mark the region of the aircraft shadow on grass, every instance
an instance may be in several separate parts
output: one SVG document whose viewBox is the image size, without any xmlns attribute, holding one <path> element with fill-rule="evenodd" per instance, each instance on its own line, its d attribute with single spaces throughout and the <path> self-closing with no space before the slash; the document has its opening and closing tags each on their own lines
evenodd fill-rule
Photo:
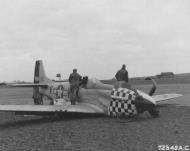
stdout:
<svg viewBox="0 0 190 151">
<path fill-rule="evenodd" d="M 16 119 L 15 117 L 11 119 L 10 120 L 0 124 L 0 128 L 1 130 L 3 129 L 23 127 L 27 126 L 38 125 L 45 123 L 49 123 L 63 121 L 79 120 L 84 119 L 97 118 L 106 117 L 105 115 L 89 114 L 65 114 L 67 115 L 57 116 L 59 115 L 45 116 L 47 117 L 41 116 L 28 116 L 27 118 L 23 116 L 23 118 L 21 117 L 18 118 L 20 119 Z"/>
<path fill-rule="evenodd" d="M 151 116 L 147 115 L 149 114 L 143 116 L 139 116 L 131 118 L 127 117 L 123 118 L 114 118 L 108 117 L 104 115 L 90 114 L 71 114 L 67 114 L 69 115 L 60 116 L 54 115 L 56 116 L 50 116 L 46 117 L 42 116 L 41 117 L 37 116 L 29 116 L 29 119 L 27 116 L 27 118 L 23 116 L 23 118 L 21 117 L 18 119 L 17 119 L 14 117 L 11 121 L 7 121 L 3 123 L 0 124 L 0 129 L 3 130 L 11 128 L 25 127 L 28 126 L 38 125 L 46 123 L 50 123 L 62 121 L 69 121 L 76 120 L 89 119 L 89 120 L 93 118 L 102 118 L 106 119 L 111 120 L 112 123 L 125 123 L 123 124 L 130 122 L 146 122 L 150 120 L 152 120 Z"/>
</svg>

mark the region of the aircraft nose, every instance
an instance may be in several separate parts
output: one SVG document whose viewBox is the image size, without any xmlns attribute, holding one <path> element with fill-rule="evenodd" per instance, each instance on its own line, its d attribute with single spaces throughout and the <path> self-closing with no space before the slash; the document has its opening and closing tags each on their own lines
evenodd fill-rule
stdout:
<svg viewBox="0 0 190 151">
<path fill-rule="evenodd" d="M 137 97 L 135 101 L 135 103 L 137 110 L 138 113 L 143 113 L 144 111 L 148 111 L 152 117 L 158 117 L 159 115 L 159 111 L 154 103 L 148 100 L 141 97 Z"/>
<path fill-rule="evenodd" d="M 151 109 L 155 107 L 155 104 L 148 100 L 141 97 L 137 97 L 135 101 L 135 104 L 138 112 L 141 113 L 145 111 L 149 111 Z"/>
</svg>

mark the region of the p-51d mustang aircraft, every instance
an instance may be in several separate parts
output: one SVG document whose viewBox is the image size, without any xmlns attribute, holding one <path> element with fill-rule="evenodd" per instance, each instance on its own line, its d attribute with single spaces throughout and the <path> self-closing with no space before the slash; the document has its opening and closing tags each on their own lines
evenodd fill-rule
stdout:
<svg viewBox="0 0 190 151">
<path fill-rule="evenodd" d="M 182 96 L 181 94 L 171 94 L 157 95 L 153 96 L 156 89 L 156 84 L 153 79 L 153 86 L 149 94 L 144 93 L 144 92 L 137 89 L 133 89 L 126 84 L 121 82 L 115 86 L 101 83 L 99 80 L 93 79 L 83 78 L 79 91 L 79 95 L 80 101 L 75 105 L 71 105 L 69 96 L 69 88 L 70 86 L 68 81 L 64 81 L 58 82 L 53 81 L 48 78 L 45 73 L 42 61 L 38 60 L 36 62 L 34 74 L 34 84 L 16 84 L 10 86 L 21 87 L 33 87 L 33 93 L 34 105 L 0 105 L 0 111 L 7 112 L 14 112 L 18 114 L 39 115 L 49 115 L 57 113 L 58 115 L 74 113 L 93 114 L 98 114 L 114 116 L 118 116 L 122 115 L 131 117 L 140 113 L 147 111 L 154 117 L 158 116 L 157 102 L 166 100 Z M 45 98 L 48 98 L 49 104 L 45 103 Z"/>
</svg>

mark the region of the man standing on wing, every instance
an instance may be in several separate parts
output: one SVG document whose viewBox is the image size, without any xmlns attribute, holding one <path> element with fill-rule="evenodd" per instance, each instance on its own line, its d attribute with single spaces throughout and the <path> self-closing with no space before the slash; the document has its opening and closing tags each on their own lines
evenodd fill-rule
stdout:
<svg viewBox="0 0 190 151">
<path fill-rule="evenodd" d="M 121 69 L 117 72 L 115 76 L 118 82 L 119 81 L 124 81 L 128 83 L 128 71 L 126 70 L 126 66 L 127 65 L 123 64 Z"/>
<path fill-rule="evenodd" d="M 131 88 L 130 84 L 128 84 L 128 71 L 126 70 L 126 66 L 127 65 L 123 64 L 121 69 L 118 71 L 117 72 L 115 76 L 115 78 L 116 78 L 118 82 L 115 84 L 115 88 L 121 87 L 126 88 Z"/>
<path fill-rule="evenodd" d="M 80 74 L 77 73 L 77 69 L 73 69 L 73 73 L 70 74 L 69 79 L 70 87 L 70 91 L 69 95 L 71 102 L 72 106 L 73 105 L 77 104 L 75 103 L 79 101 L 78 90 L 79 92 L 79 85 L 81 81 L 81 77 L 82 78 Z"/>
</svg>

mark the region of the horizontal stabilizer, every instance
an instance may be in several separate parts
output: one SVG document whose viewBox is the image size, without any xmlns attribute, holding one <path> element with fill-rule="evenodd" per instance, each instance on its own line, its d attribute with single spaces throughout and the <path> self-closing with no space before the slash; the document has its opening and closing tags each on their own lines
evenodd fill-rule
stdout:
<svg viewBox="0 0 190 151">
<path fill-rule="evenodd" d="M 9 84 L 9 86 L 14 87 L 48 87 L 48 84 Z"/>
<path fill-rule="evenodd" d="M 178 94 L 172 93 L 173 94 L 168 94 L 158 95 L 152 96 L 155 100 L 157 102 L 163 101 L 175 98 L 182 96 L 182 94 Z"/>
</svg>

